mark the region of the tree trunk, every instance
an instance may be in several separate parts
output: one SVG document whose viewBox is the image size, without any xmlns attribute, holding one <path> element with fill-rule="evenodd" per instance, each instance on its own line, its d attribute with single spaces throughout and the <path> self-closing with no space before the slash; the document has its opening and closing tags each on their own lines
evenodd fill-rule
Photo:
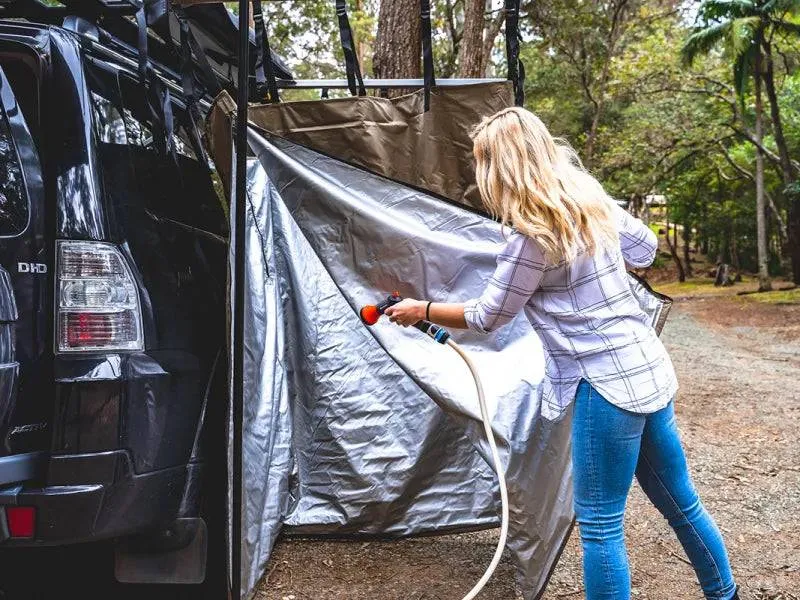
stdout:
<svg viewBox="0 0 800 600">
<path fill-rule="evenodd" d="M 755 71 L 754 75 L 755 89 L 755 135 L 757 143 L 756 154 L 756 170 L 755 177 L 756 181 L 757 241 L 758 274 L 759 286 L 759 291 L 767 291 L 771 289 L 771 284 L 768 272 L 768 250 L 766 220 L 766 208 L 764 184 L 764 157 L 761 148 L 763 141 L 763 109 L 762 86 L 762 55 L 759 41 L 755 58 Z"/>
<path fill-rule="evenodd" d="M 724 262 L 726 257 L 725 253 L 729 251 L 729 247 L 728 232 L 723 231 L 718 234 L 717 239 L 717 254 L 715 263 L 718 265 Z"/>
<path fill-rule="evenodd" d="M 591 167 L 593 162 L 596 136 L 602 112 L 603 106 L 602 98 L 595 104 L 592 120 L 585 144 L 584 153 L 584 161 L 587 167 Z"/>
<path fill-rule="evenodd" d="M 783 181 L 785 185 L 791 183 L 794 179 L 795 175 L 783 129 L 779 102 L 775 86 L 774 77 L 774 67 L 771 49 L 771 45 L 765 42 L 764 47 L 765 51 L 764 56 L 764 68 L 762 75 L 765 89 L 767 93 L 770 109 L 775 143 L 778 149 L 781 170 Z"/>
<path fill-rule="evenodd" d="M 693 273 L 691 263 L 690 250 L 691 238 L 692 240 L 691 227 L 684 221 L 683 228 L 683 258 L 685 266 L 685 273 L 687 277 L 692 277 Z"/>
<path fill-rule="evenodd" d="M 774 68 L 771 44 L 765 43 L 765 68 L 763 78 L 769 101 L 775 141 L 778 151 L 784 187 L 795 181 L 796 172 L 790 156 L 788 146 L 784 134 L 781 113 L 774 80 Z M 791 190 L 788 195 L 789 210 L 787 244 L 792 266 L 793 283 L 800 284 L 800 195 Z"/>
<path fill-rule="evenodd" d="M 441 4 L 444 14 L 444 19 L 450 40 L 450 48 L 446 55 L 446 59 L 442 64 L 438 65 L 438 76 L 444 78 L 451 78 L 455 76 L 457 65 L 457 60 L 463 31 L 458 29 L 455 11 L 455 4 L 461 0 L 444 0 Z"/>
<path fill-rule="evenodd" d="M 373 70 L 376 78 L 421 78 L 421 60 L 420 9 L 419 0 L 383 0 L 380 5 L 373 63 Z M 390 90 L 390 96 L 402 95 L 406 90 Z"/>
<path fill-rule="evenodd" d="M 788 244 L 792 267 L 792 277 L 794 283 L 800 285 L 800 193 L 794 190 L 791 194 L 791 199 L 788 217 Z"/>
<path fill-rule="evenodd" d="M 685 271 L 678 254 L 676 245 L 671 238 L 669 216 L 666 217 L 666 227 L 665 238 L 669 248 L 671 256 L 677 268 L 679 282 L 684 282 L 686 279 Z"/>
<path fill-rule="evenodd" d="M 673 243 L 677 249 L 678 246 L 678 226 L 676 222 L 673 226 Z"/>
<path fill-rule="evenodd" d="M 483 36 L 485 20 L 484 16 L 485 0 L 464 0 L 464 23 L 458 55 L 458 76 L 464 78 L 475 78 L 482 77 L 482 64 Z"/>
<path fill-rule="evenodd" d="M 489 67 L 491 59 L 491 55 L 495 45 L 495 41 L 500 32 L 505 19 L 505 12 L 499 9 L 493 20 L 487 24 L 486 31 L 484 36 L 481 63 L 481 70 L 482 76 L 489 76 Z M 486 4 L 491 8 L 491 3 Z"/>
<path fill-rule="evenodd" d="M 729 243 L 729 247 L 730 261 L 734 267 L 737 272 L 741 272 L 741 266 L 739 258 L 738 249 L 736 242 L 737 238 L 735 229 L 732 220 L 731 223 Z"/>
</svg>

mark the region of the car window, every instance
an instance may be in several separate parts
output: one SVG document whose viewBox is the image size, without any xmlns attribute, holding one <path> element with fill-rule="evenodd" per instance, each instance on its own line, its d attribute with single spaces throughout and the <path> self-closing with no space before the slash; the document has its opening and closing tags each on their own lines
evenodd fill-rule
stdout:
<svg viewBox="0 0 800 600">
<path fill-rule="evenodd" d="M 11 130 L 7 110 L 19 117 L 19 107 L 8 93 L 8 90 L 4 90 L 2 113 L 0 117 L 0 237 L 12 237 L 20 234 L 27 228 L 29 217 L 29 202 L 18 152 Z M 1 85 L 8 86 L 7 80 L 3 77 Z M 14 103 L 9 106 L 9 100 Z"/>
<path fill-rule="evenodd" d="M 129 138 L 126 120 L 123 116 L 121 111 L 110 101 L 99 94 L 92 92 L 92 103 L 97 131 L 100 141 L 104 143 L 121 144 L 127 144 Z"/>
<path fill-rule="evenodd" d="M 22 115 L 35 143 L 39 146 L 40 142 L 40 104 L 39 100 L 40 94 L 40 78 L 30 64 L 30 56 L 11 53 L 0 53 L 0 64 L 6 77 L 9 82 L 17 103 L 21 106 Z"/>
<path fill-rule="evenodd" d="M 208 167 L 198 160 L 187 129 L 189 125 L 187 114 L 177 102 L 172 102 L 173 153 L 166 155 L 158 150 L 155 136 L 164 135 L 164 127 L 153 121 L 153 114 L 144 89 L 135 78 L 126 73 L 87 63 L 87 79 L 91 93 L 99 163 L 107 197 L 118 206 L 128 211 L 144 210 L 151 215 L 217 235 L 227 235 L 227 220 L 220 201 L 213 186 Z"/>
<path fill-rule="evenodd" d="M 153 134 L 150 128 L 146 123 L 146 118 L 138 117 L 139 108 L 133 100 L 138 95 L 141 88 L 133 89 L 133 82 L 127 77 L 122 76 L 118 82 L 119 87 L 118 91 L 120 101 L 116 104 L 102 94 L 95 91 L 92 92 L 92 103 L 97 131 L 100 141 L 104 143 L 133 145 L 145 148 L 152 148 L 154 143 Z M 177 123 L 172 138 L 175 150 L 178 154 L 191 158 L 196 158 L 189 139 L 188 133 L 182 123 Z M 134 105 L 133 109 L 126 105 L 126 100 Z"/>
</svg>

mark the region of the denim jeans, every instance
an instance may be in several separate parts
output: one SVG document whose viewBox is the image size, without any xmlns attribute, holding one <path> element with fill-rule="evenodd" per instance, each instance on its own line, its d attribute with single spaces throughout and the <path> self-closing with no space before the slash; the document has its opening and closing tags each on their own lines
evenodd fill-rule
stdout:
<svg viewBox="0 0 800 600">
<path fill-rule="evenodd" d="M 583 547 L 584 573 L 587 600 L 630 600 L 630 576 L 623 534 L 624 509 L 634 474 L 648 497 L 674 530 L 692 564 L 706 598 L 716 600 L 729 600 L 734 596 L 735 586 L 725 547 L 719 530 L 701 503 L 689 475 L 676 424 L 672 402 L 662 410 L 649 414 L 632 413 L 614 406 L 583 379 L 577 390 L 574 411 L 572 437 L 575 496 L 575 507 Z"/>
</svg>

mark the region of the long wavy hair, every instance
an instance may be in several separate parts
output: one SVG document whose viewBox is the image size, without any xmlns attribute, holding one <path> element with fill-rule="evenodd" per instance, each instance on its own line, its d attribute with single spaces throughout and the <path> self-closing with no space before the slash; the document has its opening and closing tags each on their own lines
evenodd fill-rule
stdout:
<svg viewBox="0 0 800 600">
<path fill-rule="evenodd" d="M 584 169 L 576 153 L 566 142 L 554 138 L 539 118 L 525 109 L 515 107 L 505 109 L 483 120 L 473 131 L 477 184 L 484 203 L 490 213 L 502 223 L 535 239 L 543 250 L 546 258 L 551 262 L 571 261 L 582 249 L 593 256 L 599 247 L 613 248 L 619 241 L 612 215 L 612 201 L 598 181 Z"/>
</svg>

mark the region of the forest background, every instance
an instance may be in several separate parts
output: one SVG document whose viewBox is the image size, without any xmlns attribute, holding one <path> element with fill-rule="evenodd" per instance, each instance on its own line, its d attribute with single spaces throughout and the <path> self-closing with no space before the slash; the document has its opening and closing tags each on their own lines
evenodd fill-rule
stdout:
<svg viewBox="0 0 800 600">
<path fill-rule="evenodd" d="M 527 108 L 537 113 L 554 133 L 574 145 L 584 163 L 616 199 L 628 201 L 630 211 L 646 217 L 663 236 L 678 278 L 691 277 L 696 256 L 731 265 L 735 271 L 757 273 L 761 290 L 769 288 L 774 276 L 800 281 L 800 117 L 800 0 L 539 0 L 522 2 L 520 19 Z M 436 77 L 505 77 L 503 0 L 432 0 Z M 324 0 L 264 2 L 271 47 L 288 62 L 297 78 L 342 78 L 345 72 L 333 1 Z M 419 0 L 348 0 L 349 17 L 354 29 L 358 58 L 366 77 L 420 77 Z M 287 99 L 318 96 L 319 92 L 297 91 L 285 94 Z"/>
</svg>

